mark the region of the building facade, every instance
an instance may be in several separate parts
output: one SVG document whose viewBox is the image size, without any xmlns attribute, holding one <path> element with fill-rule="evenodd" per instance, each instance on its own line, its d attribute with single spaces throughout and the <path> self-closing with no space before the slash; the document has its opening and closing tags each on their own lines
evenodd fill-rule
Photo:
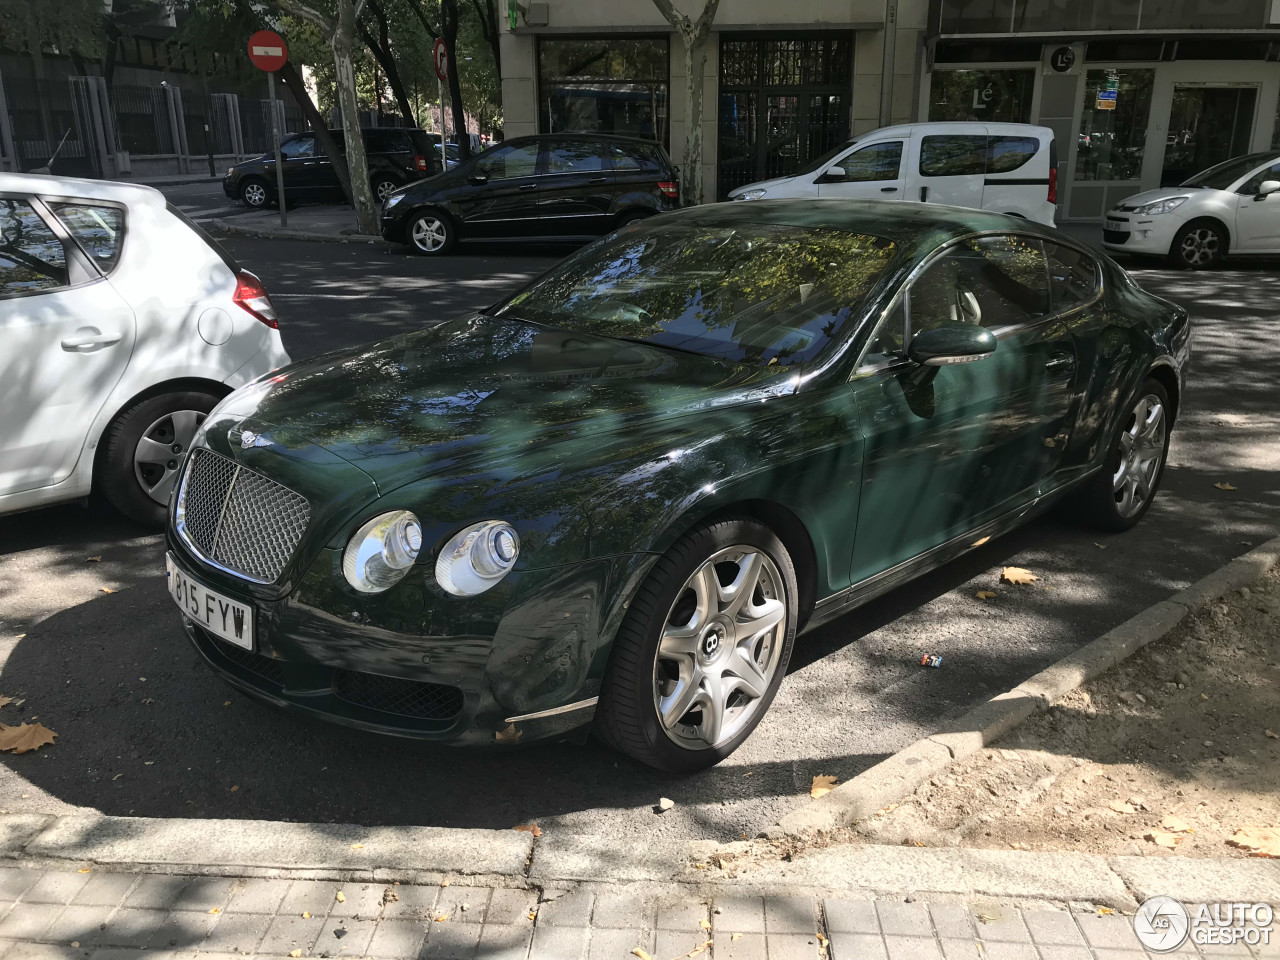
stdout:
<svg viewBox="0 0 1280 960">
<path fill-rule="evenodd" d="M 1232 155 L 1280 146 L 1280 0 L 790 0 L 722 0 L 707 47 L 704 85 L 702 173 L 705 197 L 720 199 L 739 184 L 791 173 L 850 137 L 893 122 L 967 119 L 1040 123 L 1053 128 L 1059 148 L 1059 219 L 1095 220 L 1120 197 L 1180 179 Z M 684 111 L 684 49 L 651 0 L 552 0 L 518 5 L 514 24 L 502 24 L 504 133 L 604 132 L 654 138 L 680 163 L 687 127 Z M 703 0 L 675 0 L 678 7 L 696 18 Z"/>
</svg>

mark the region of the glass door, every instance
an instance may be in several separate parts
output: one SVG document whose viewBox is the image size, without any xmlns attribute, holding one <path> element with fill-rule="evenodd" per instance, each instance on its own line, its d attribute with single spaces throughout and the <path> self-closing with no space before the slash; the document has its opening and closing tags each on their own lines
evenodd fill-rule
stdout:
<svg viewBox="0 0 1280 960">
<path fill-rule="evenodd" d="M 1161 178 L 1161 186 L 1178 185 L 1198 172 L 1223 161 L 1248 152 L 1253 127 L 1258 90 L 1256 86 L 1211 86 L 1174 84 Z"/>
</svg>

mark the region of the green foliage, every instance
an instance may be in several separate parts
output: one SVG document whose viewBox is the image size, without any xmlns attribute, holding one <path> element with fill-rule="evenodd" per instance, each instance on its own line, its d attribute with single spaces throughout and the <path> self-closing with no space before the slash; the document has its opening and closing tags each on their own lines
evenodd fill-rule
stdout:
<svg viewBox="0 0 1280 960">
<path fill-rule="evenodd" d="M 18 52 L 27 52 L 33 49 L 50 49 L 59 53 L 75 53 L 95 60 L 104 56 L 108 35 L 108 18 L 101 0 L 4 0 L 0 5 L 0 46 Z"/>
</svg>

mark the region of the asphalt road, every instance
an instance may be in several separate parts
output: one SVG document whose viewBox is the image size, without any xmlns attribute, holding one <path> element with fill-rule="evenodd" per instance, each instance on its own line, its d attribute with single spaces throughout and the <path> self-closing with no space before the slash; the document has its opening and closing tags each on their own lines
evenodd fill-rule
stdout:
<svg viewBox="0 0 1280 960">
<path fill-rule="evenodd" d="M 802 639 L 774 708 L 744 747 L 718 768 L 680 781 L 661 777 L 599 747 L 544 744 L 501 754 L 467 752 L 359 734 L 277 713 L 242 698 L 210 673 L 184 640 L 164 585 L 161 540 L 103 512 L 66 505 L 0 520 L 0 694 L 21 700 L 0 709 L 5 724 L 35 717 L 60 734 L 57 746 L 32 754 L 0 757 L 0 808 L 14 812 L 64 812 L 86 808 L 114 814 L 495 827 L 537 820 L 544 830 L 651 838 L 655 842 L 754 835 L 805 798 L 813 775 L 851 776 L 986 697 L 1009 686 L 1270 536 L 1280 527 L 1280 319 L 1280 277 L 1273 263 L 1185 275 L 1142 266 L 1135 270 L 1141 284 L 1188 307 L 1196 321 L 1194 366 L 1163 489 L 1143 524 L 1128 534 L 1103 538 L 1057 515 L 1038 520 Z M 485 248 L 435 262 L 374 246 L 236 239 L 226 244 L 243 263 L 261 275 L 277 301 L 285 343 L 295 358 L 411 329 L 424 318 L 484 305 L 550 265 L 564 251 Z M 996 586 L 1001 565 L 1026 566 L 1042 578 L 1034 587 Z M 918 665 L 924 652 L 942 654 L 940 670 Z M 666 815 L 652 812 L 661 795 L 677 802 Z M 998 591 L 995 602 L 974 599 L 979 588 Z"/>
</svg>

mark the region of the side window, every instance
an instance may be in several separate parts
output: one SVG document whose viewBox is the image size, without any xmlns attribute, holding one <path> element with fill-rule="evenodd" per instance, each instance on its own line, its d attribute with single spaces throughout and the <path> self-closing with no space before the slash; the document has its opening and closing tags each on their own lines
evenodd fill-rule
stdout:
<svg viewBox="0 0 1280 960">
<path fill-rule="evenodd" d="M 538 154 L 538 146 L 535 142 L 522 145 L 496 148 L 481 155 L 477 162 L 476 169 L 484 173 L 492 180 L 528 177 L 535 173 Z M 450 160 L 455 158 L 450 154 Z"/>
<path fill-rule="evenodd" d="M 841 182 L 862 182 L 892 180 L 898 179 L 903 146 L 901 141 L 874 144 L 861 148 L 843 158 L 836 165 L 844 170 L 845 176 Z"/>
<path fill-rule="evenodd" d="M 642 165 L 639 159 L 633 154 L 615 145 L 609 145 L 608 150 L 608 157 L 613 170 L 625 172 L 642 170 Z"/>
<path fill-rule="evenodd" d="M 900 356 L 904 353 L 906 340 L 906 299 L 904 296 L 898 304 L 883 320 L 876 332 L 869 346 L 864 363 L 873 364 Z"/>
<path fill-rule="evenodd" d="M 40 291 L 51 291 L 68 285 L 69 279 L 65 250 L 62 243 L 52 232 L 28 202 L 4 198 L 0 202 L 0 299 Z"/>
<path fill-rule="evenodd" d="M 545 174 L 595 173 L 604 171 L 606 167 L 604 158 L 595 146 L 584 141 L 550 141 L 545 146 Z"/>
<path fill-rule="evenodd" d="M 1009 236 L 965 241 L 939 258 L 913 284 L 910 294 L 911 333 L 951 324 L 974 323 L 993 330 L 1033 321 L 1050 313 L 1050 298 L 1044 253 L 1038 240 Z"/>
<path fill-rule="evenodd" d="M 1066 310 L 1094 299 L 1098 289 L 1098 271 L 1096 263 L 1091 257 L 1070 247 L 1046 244 L 1046 250 L 1053 307 L 1056 311 Z"/>
<path fill-rule="evenodd" d="M 988 149 L 986 136 L 960 135 L 933 135 L 922 137 L 920 157 L 920 174 L 926 176 L 985 175 Z"/>
<path fill-rule="evenodd" d="M 1006 173 L 1014 171 L 1027 163 L 1039 152 L 1040 146 L 1039 140 L 1033 137 L 993 136 L 988 139 L 990 152 L 987 169 L 988 173 Z"/>
<path fill-rule="evenodd" d="M 314 156 L 315 152 L 314 143 L 314 138 L 310 136 L 299 136 L 284 142 L 281 146 L 282 158 L 289 159 Z"/>
<path fill-rule="evenodd" d="M 366 149 L 371 153 L 411 152 L 411 147 L 407 136 L 403 131 L 389 130 L 379 130 L 366 133 Z"/>
<path fill-rule="evenodd" d="M 104 274 L 110 273 L 118 259 L 123 239 L 124 213 L 120 208 L 79 203 L 55 203 L 50 206 L 59 219 Z"/>
<path fill-rule="evenodd" d="M 1237 194 L 1256 197 L 1260 189 L 1262 182 L 1269 180 L 1280 180 L 1280 163 L 1276 163 L 1258 172 L 1239 188 Z"/>
</svg>

